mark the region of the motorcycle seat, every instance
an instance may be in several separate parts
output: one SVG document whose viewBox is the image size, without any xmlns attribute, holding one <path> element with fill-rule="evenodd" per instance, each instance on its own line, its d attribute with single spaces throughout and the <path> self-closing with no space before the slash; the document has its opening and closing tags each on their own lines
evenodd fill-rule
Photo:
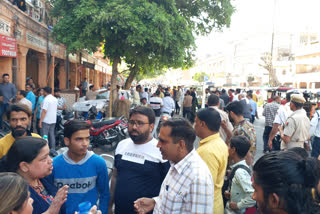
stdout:
<svg viewBox="0 0 320 214">
<path fill-rule="evenodd" d="M 100 122 L 94 123 L 92 124 L 93 128 L 97 128 L 101 127 L 105 125 L 110 125 L 114 123 L 119 119 L 117 118 L 115 119 L 113 119 Z"/>
</svg>

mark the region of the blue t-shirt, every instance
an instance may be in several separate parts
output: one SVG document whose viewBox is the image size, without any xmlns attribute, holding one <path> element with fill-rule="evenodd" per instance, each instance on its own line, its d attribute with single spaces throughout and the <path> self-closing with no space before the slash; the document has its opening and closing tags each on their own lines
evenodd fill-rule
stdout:
<svg viewBox="0 0 320 214">
<path fill-rule="evenodd" d="M 44 97 L 45 96 L 40 96 L 38 99 L 36 106 L 37 108 L 37 119 L 40 119 L 41 115 L 41 103 L 43 103 Z"/>
<path fill-rule="evenodd" d="M 250 99 L 249 102 L 251 106 L 252 112 L 251 110 L 251 115 L 255 115 L 255 114 L 257 110 L 257 104 L 254 100 Z"/>
<path fill-rule="evenodd" d="M 152 198 L 159 195 L 161 185 L 170 167 L 169 162 L 163 160 L 160 150 L 156 147 L 157 143 L 157 139 L 153 139 L 147 143 L 143 144 L 134 144 L 132 140 L 129 138 L 120 142 L 115 153 L 115 167 L 117 170 L 117 178 L 114 197 L 115 205 L 115 214 L 134 214 L 134 201 L 142 197 Z"/>
<path fill-rule="evenodd" d="M 33 114 L 36 106 L 36 97 L 32 91 L 29 91 L 26 97 L 26 99 L 28 99 L 32 104 L 32 112 Z"/>
<path fill-rule="evenodd" d="M 98 199 L 99 201 L 99 210 L 101 210 L 103 214 L 108 214 L 108 206 L 110 197 L 109 188 L 109 181 L 107 167 L 104 159 L 90 151 L 88 151 L 86 156 L 80 161 L 76 163 L 69 158 L 67 151 L 60 155 L 54 158 L 53 163 L 53 170 L 50 178 L 58 188 L 60 188 L 65 185 L 69 186 L 67 199 L 66 204 L 66 213 L 71 214 L 78 210 L 78 205 L 83 202 L 87 201 L 91 202 L 92 206 L 97 204 Z"/>
</svg>

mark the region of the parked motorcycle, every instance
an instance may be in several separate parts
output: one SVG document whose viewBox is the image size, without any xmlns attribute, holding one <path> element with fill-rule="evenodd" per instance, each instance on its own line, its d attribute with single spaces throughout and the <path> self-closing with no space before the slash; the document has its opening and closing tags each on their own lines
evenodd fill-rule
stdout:
<svg viewBox="0 0 320 214">
<path fill-rule="evenodd" d="M 93 147 L 100 147 L 107 152 L 115 150 L 115 149 L 120 141 L 126 138 L 127 138 L 128 131 L 127 126 L 127 119 L 123 117 L 119 117 L 121 118 L 116 118 L 114 119 L 97 122 L 88 121 L 92 126 L 91 130 L 90 128 L 91 143 Z"/>
<path fill-rule="evenodd" d="M 68 121 L 75 119 L 73 118 L 75 117 L 73 112 L 65 112 L 59 117 L 61 117 L 60 122 L 57 124 L 56 129 L 56 147 L 58 148 L 65 147 L 64 140 L 64 124 Z"/>
<path fill-rule="evenodd" d="M 161 112 L 159 123 L 157 127 L 157 128 L 156 132 L 158 137 L 159 131 L 160 133 L 161 124 L 165 122 L 166 121 L 171 118 L 171 114 L 170 114 L 167 112 L 163 112 L 162 114 Z"/>
</svg>

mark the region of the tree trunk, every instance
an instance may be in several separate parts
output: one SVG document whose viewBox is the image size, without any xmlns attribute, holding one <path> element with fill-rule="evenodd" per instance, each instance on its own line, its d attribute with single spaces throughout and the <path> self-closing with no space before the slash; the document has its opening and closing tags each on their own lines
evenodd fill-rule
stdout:
<svg viewBox="0 0 320 214">
<path fill-rule="evenodd" d="M 119 56 L 115 57 L 114 56 L 112 67 L 111 87 L 111 88 L 109 104 L 109 117 L 112 117 L 112 111 L 113 105 L 115 101 L 117 98 L 117 92 L 116 87 L 118 82 L 117 77 L 119 73 L 118 72 L 118 64 L 119 64 L 121 60 Z"/>
<path fill-rule="evenodd" d="M 125 90 L 129 90 L 130 87 L 134 79 L 138 72 L 138 67 L 136 66 L 134 66 L 130 68 L 130 72 L 128 77 L 125 83 L 124 88 Z"/>
<path fill-rule="evenodd" d="M 280 83 L 277 77 L 275 69 L 270 68 L 269 73 L 270 78 L 269 79 L 269 84 L 273 87 L 281 86 L 280 85 Z"/>
</svg>

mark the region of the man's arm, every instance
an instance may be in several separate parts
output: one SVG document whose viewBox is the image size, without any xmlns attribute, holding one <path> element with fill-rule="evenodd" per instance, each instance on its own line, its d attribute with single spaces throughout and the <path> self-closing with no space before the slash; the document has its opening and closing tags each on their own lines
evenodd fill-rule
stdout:
<svg viewBox="0 0 320 214">
<path fill-rule="evenodd" d="M 245 194 L 245 196 L 237 203 L 237 207 L 238 209 L 242 209 L 254 206 L 256 202 L 251 197 L 254 191 L 253 187 L 252 186 L 251 177 L 248 173 L 248 172 L 243 169 L 238 169 L 236 172 L 234 177 L 238 182 Z"/>
<path fill-rule="evenodd" d="M 41 113 L 41 116 L 39 122 L 39 128 L 42 128 L 42 122 L 44 119 L 46 115 L 47 111 L 46 109 L 43 109 Z"/>
<path fill-rule="evenodd" d="M 214 208 L 214 203 L 213 205 L 214 197 L 214 187 L 213 180 L 208 176 L 206 177 L 200 177 L 202 178 L 197 177 L 192 183 L 190 186 L 190 192 L 187 194 L 190 194 L 191 212 L 192 213 L 203 214 L 212 213 Z M 199 199 L 203 199 L 204 200 L 199 200 Z"/>
<path fill-rule="evenodd" d="M 219 170 L 219 159 L 218 161 L 215 154 L 211 157 L 208 157 L 209 154 L 207 154 L 207 157 L 202 151 L 198 149 L 197 151 L 199 155 L 206 164 L 208 167 L 211 173 L 213 181 L 216 181 L 218 176 Z M 211 156 L 211 154 L 209 155 Z"/>
<path fill-rule="evenodd" d="M 110 196 L 109 187 L 108 180 L 109 182 L 108 171 L 105 161 L 101 158 L 101 164 L 99 167 L 97 182 L 97 186 L 99 194 L 99 210 L 101 210 L 102 214 L 107 214 L 108 212 L 108 208 Z"/>
<path fill-rule="evenodd" d="M 231 138 L 233 135 L 232 131 L 228 128 L 227 121 L 223 120 L 221 122 L 221 126 L 222 128 L 225 132 L 227 136 L 225 144 L 226 142 L 228 145 Z"/>
<path fill-rule="evenodd" d="M 281 139 L 286 143 L 289 143 L 291 141 L 291 137 L 293 133 L 291 130 L 292 130 L 292 128 L 291 126 L 288 131 L 288 127 L 285 128 L 286 131 L 284 131 L 282 126 L 281 126 L 277 129 L 279 130 Z M 290 136 L 291 131 L 292 133 Z"/>
<path fill-rule="evenodd" d="M 276 135 L 280 126 L 281 125 L 277 123 L 273 123 L 273 126 L 271 131 L 269 135 L 268 145 L 269 149 L 272 149 L 272 142 Z"/>
<path fill-rule="evenodd" d="M 113 214 L 113 210 L 114 198 L 115 189 L 117 176 L 117 169 L 115 168 L 113 168 L 112 176 L 111 178 L 110 193 L 109 208 L 109 212 L 107 213 L 112 214 Z"/>
</svg>

